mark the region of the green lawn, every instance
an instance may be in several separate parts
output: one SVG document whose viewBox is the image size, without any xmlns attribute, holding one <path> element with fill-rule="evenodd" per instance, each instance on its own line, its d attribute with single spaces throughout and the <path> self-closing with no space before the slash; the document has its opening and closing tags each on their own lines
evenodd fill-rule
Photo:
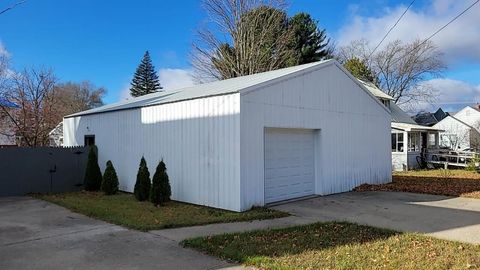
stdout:
<svg viewBox="0 0 480 270">
<path fill-rule="evenodd" d="M 98 192 L 76 192 L 56 195 L 35 195 L 35 197 L 60 205 L 78 213 L 119 225 L 138 230 L 146 231 L 150 230 L 168 228 L 218 223 L 242 221 L 261 219 L 269 219 L 288 216 L 288 214 L 283 212 L 264 208 L 255 208 L 246 212 L 240 213 L 183 203 L 173 201 L 159 207 L 155 207 L 151 202 L 137 202 L 132 194 L 122 193 L 110 196 L 106 196 Z"/>
<path fill-rule="evenodd" d="M 472 245 L 436 239 L 416 234 L 404 234 L 393 231 L 348 223 L 328 222 L 282 229 L 268 230 L 191 239 L 182 242 L 183 246 L 190 247 L 221 258 L 265 269 L 433 269 L 480 269 L 480 247 Z"/>
</svg>

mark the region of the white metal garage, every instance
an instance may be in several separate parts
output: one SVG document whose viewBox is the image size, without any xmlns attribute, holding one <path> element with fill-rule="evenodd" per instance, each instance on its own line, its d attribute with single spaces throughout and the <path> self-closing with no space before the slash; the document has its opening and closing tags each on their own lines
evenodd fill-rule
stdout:
<svg viewBox="0 0 480 270">
<path fill-rule="evenodd" d="M 99 163 L 104 170 L 106 160 L 112 160 L 117 170 L 121 190 L 132 192 L 141 155 L 145 156 L 151 172 L 162 157 L 166 163 L 171 181 L 173 199 L 192 203 L 237 211 L 242 211 L 272 202 L 315 194 L 323 195 L 347 191 L 363 183 L 384 183 L 391 180 L 390 125 L 390 112 L 337 62 L 330 60 L 273 71 L 152 94 L 68 116 L 64 120 L 64 142 L 66 146 L 83 145 L 87 139 L 94 140 L 99 149 Z"/>
<path fill-rule="evenodd" d="M 265 203 L 269 203 L 296 198 L 303 197 L 315 194 L 315 177 L 314 130 L 290 129 L 275 129 L 267 128 L 265 132 Z"/>
</svg>

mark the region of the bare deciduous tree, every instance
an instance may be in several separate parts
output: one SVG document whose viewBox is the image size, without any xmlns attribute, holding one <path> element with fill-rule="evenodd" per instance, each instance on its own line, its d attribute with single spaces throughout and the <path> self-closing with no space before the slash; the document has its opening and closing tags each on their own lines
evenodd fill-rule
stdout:
<svg viewBox="0 0 480 270">
<path fill-rule="evenodd" d="M 56 117 L 54 106 L 54 86 L 56 80 L 51 70 L 43 69 L 26 69 L 20 73 L 11 74 L 9 78 L 10 86 L 2 91 L 1 95 L 4 99 L 17 105 L 19 108 L 12 109 L 11 107 L 0 105 L 0 109 L 13 125 L 15 134 L 19 139 L 19 145 L 33 147 L 47 145 L 48 141 L 48 132 L 58 124 Z"/>
<path fill-rule="evenodd" d="M 97 88 L 95 85 L 88 81 L 84 81 L 79 83 L 69 82 L 55 85 L 55 100 L 57 113 L 59 116 L 59 122 L 65 116 L 71 114 L 101 106 L 103 105 L 103 97 L 106 93 L 106 89 L 102 87 Z"/>
<path fill-rule="evenodd" d="M 285 5 L 282 0 L 204 0 L 203 4 L 211 23 L 198 32 L 198 39 L 193 46 L 192 63 L 195 69 L 197 80 L 202 81 L 217 79 L 223 79 L 256 73 L 284 67 L 287 60 L 295 54 L 291 44 L 293 31 L 285 30 L 288 19 L 284 11 Z"/>
<path fill-rule="evenodd" d="M 393 41 L 377 52 L 373 53 L 367 41 L 363 40 L 357 40 L 346 46 L 340 48 L 337 54 L 338 59 L 342 62 L 356 57 L 364 62 L 375 74 L 380 79 L 378 83 L 381 89 L 394 98 L 395 103 L 406 106 L 414 106 L 419 102 L 433 102 L 436 94 L 430 85 L 424 83 L 427 78 L 440 77 L 446 66 L 442 58 L 442 54 L 432 41 L 428 41 L 416 40 L 410 43 L 405 43 L 399 40 Z"/>
</svg>

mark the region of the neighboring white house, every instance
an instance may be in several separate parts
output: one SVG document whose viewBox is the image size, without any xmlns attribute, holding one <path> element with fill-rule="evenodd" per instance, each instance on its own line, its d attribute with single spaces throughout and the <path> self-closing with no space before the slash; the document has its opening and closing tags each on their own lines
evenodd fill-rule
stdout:
<svg viewBox="0 0 480 270">
<path fill-rule="evenodd" d="M 391 113 L 391 139 L 392 167 L 394 171 L 401 171 L 419 168 L 421 155 L 427 149 L 437 149 L 439 146 L 439 130 L 438 128 L 419 125 L 406 113 L 398 106 L 393 102 L 393 98 L 382 91 L 372 83 L 361 81 L 368 90 L 380 100 L 384 105 L 390 109 Z"/>
<path fill-rule="evenodd" d="M 107 159 L 112 161 L 119 177 L 120 189 L 132 192 L 141 156 L 145 156 L 151 173 L 161 159 L 165 161 L 170 178 L 173 199 L 186 202 L 237 211 L 243 211 L 255 206 L 317 194 L 322 195 L 348 191 L 363 183 L 385 183 L 391 181 L 390 124 L 390 112 L 364 86 L 335 61 L 331 60 L 204 84 L 182 89 L 164 91 L 101 107 L 64 117 L 64 146 L 71 146 L 95 143 L 99 150 L 99 162 L 103 171 Z"/>
<path fill-rule="evenodd" d="M 444 130 L 445 131 L 440 133 L 440 145 L 443 147 L 447 147 L 454 150 L 462 150 L 467 148 L 480 149 L 480 111 L 476 108 L 468 106 L 455 114 L 447 117 L 432 127 Z"/>
<path fill-rule="evenodd" d="M 467 124 L 473 127 L 479 131 L 480 131 L 480 105 L 476 104 L 475 106 L 467 106 L 458 112 L 453 115 L 454 117 Z"/>
<path fill-rule="evenodd" d="M 60 122 L 55 128 L 50 131 L 48 135 L 49 139 L 49 146 L 54 147 L 59 147 L 63 146 L 63 122 Z"/>
</svg>

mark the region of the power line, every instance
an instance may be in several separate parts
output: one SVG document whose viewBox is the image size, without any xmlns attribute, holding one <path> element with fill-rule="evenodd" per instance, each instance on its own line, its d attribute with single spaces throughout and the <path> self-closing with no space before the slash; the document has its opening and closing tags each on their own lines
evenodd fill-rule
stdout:
<svg viewBox="0 0 480 270">
<path fill-rule="evenodd" d="M 369 57 L 370 58 L 371 56 L 376 50 L 383 42 L 387 37 L 390 33 L 397 25 L 404 16 L 409 9 L 413 4 L 416 1 L 414 0 L 407 6 L 407 7 L 405 10 L 390 29 L 388 31 L 377 45 L 370 54 Z"/>
<path fill-rule="evenodd" d="M 460 13 L 432 34 L 422 42 L 417 45 L 408 52 L 409 55 L 411 53 L 423 45 L 432 38 L 448 26 L 464 14 L 479 2 L 480 2 L 480 0 L 477 0 L 474 2 L 465 9 Z M 398 58 L 392 62 L 391 65 L 395 64 L 403 58 Z"/>
<path fill-rule="evenodd" d="M 459 14 L 451 20 L 446 24 L 439 29 L 427 38 L 422 44 L 426 42 L 432 38 L 441 31 L 456 20 L 470 9 L 479 2 L 480 2 L 480 0 L 477 0 L 469 6 Z"/>
<path fill-rule="evenodd" d="M 3 10 L 0 11 L 0 15 L 16 7 L 17 6 L 26 2 L 26 0 L 25 1 L 21 1 L 14 4 L 8 7 Z"/>
</svg>

